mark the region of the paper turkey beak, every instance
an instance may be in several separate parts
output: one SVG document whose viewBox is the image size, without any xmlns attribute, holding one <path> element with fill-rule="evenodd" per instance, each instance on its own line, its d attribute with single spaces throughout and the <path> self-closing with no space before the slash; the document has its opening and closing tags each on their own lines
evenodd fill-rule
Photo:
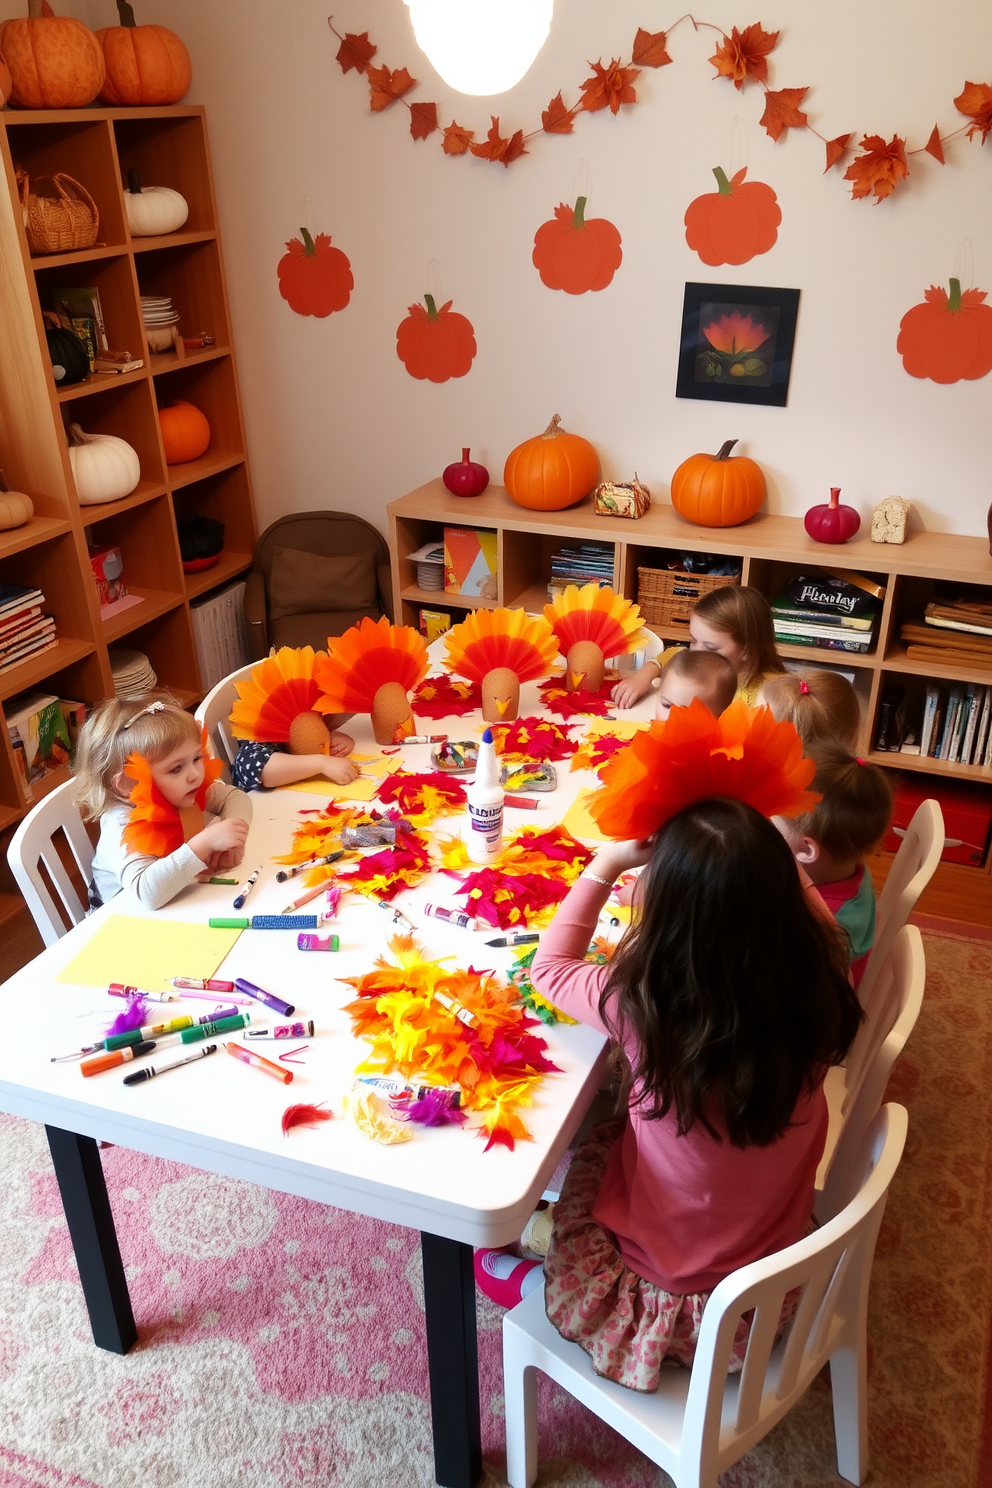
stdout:
<svg viewBox="0 0 992 1488">
<path fill-rule="evenodd" d="M 398 725 L 395 731 L 393 741 L 396 744 L 402 743 L 406 738 L 415 732 L 415 720 L 411 714 L 405 721 Z"/>
<path fill-rule="evenodd" d="M 572 690 L 579 690 L 585 676 L 585 672 L 570 672 L 569 674 L 572 686 Z"/>
<path fill-rule="evenodd" d="M 510 699 L 500 699 L 496 698 L 495 702 L 501 717 L 505 715 L 510 705 Z"/>
</svg>

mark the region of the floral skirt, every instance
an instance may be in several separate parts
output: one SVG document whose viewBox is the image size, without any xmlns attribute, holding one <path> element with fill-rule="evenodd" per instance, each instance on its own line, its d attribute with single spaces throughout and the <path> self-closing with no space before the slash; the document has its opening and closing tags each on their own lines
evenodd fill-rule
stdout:
<svg viewBox="0 0 992 1488">
<path fill-rule="evenodd" d="M 596 1373 L 629 1388 L 650 1394 L 658 1389 L 662 1365 L 691 1365 L 709 1292 L 675 1295 L 642 1278 L 625 1263 L 613 1237 L 591 1217 L 611 1150 L 624 1128 L 620 1120 L 594 1126 L 573 1157 L 554 1214 L 554 1230 L 546 1264 L 545 1300 L 547 1316 L 562 1336 L 583 1346 Z M 730 1373 L 742 1369 L 750 1330 L 750 1315 L 741 1319 L 734 1341 Z M 782 1317 L 782 1327 L 795 1310 L 799 1289 L 787 1298 Z"/>
</svg>

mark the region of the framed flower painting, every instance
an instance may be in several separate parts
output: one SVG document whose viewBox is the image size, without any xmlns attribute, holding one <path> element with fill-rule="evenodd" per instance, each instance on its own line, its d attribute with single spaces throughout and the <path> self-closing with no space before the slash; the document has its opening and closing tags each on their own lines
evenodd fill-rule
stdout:
<svg viewBox="0 0 992 1488">
<path fill-rule="evenodd" d="M 794 289 L 698 283 L 685 283 L 676 397 L 775 406 L 786 406 L 792 362 L 800 293 Z"/>
</svg>

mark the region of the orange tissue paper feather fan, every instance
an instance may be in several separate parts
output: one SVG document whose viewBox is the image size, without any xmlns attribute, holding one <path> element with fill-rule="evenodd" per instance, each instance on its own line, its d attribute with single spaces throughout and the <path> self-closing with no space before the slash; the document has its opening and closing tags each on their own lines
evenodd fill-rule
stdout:
<svg viewBox="0 0 992 1488">
<path fill-rule="evenodd" d="M 488 672 L 505 667 L 515 673 L 521 683 L 546 674 L 557 657 L 558 647 L 550 625 L 539 617 L 528 615 L 524 609 L 478 609 L 445 634 L 446 654 L 444 663 L 448 670 L 480 684 Z"/>
<path fill-rule="evenodd" d="M 408 695 L 425 677 L 428 667 L 426 646 L 422 637 L 412 627 L 394 625 L 384 616 L 378 622 L 366 617 L 341 636 L 328 638 L 328 654 L 318 660 L 317 675 L 323 692 L 318 705 L 325 713 L 362 712 L 371 714 L 375 738 L 381 745 L 397 742 L 415 731 Z"/>
<path fill-rule="evenodd" d="M 178 809 L 170 804 L 153 782 L 150 762 L 137 752 L 127 757 L 125 768 L 127 776 L 136 782 L 130 794 L 132 813 L 122 832 L 122 842 L 129 853 L 164 857 L 181 847 L 185 839 L 183 825 Z M 206 797 L 211 785 L 220 777 L 223 767 L 221 762 L 209 756 L 206 729 L 201 731 L 201 748 L 204 758 L 204 779 L 196 794 L 195 803 L 201 812 L 205 809 Z"/>
<path fill-rule="evenodd" d="M 582 688 L 595 693 L 602 684 L 605 658 L 624 654 L 646 644 L 649 636 L 642 626 L 640 611 L 636 604 L 617 595 L 612 588 L 589 583 L 581 587 L 570 585 L 544 608 L 544 615 L 554 631 L 561 651 L 565 656 L 568 685 L 571 689 Z"/>
<path fill-rule="evenodd" d="M 300 649 L 284 647 L 254 667 L 248 678 L 234 683 L 239 696 L 230 715 L 231 732 L 239 739 L 270 743 L 289 743 L 293 723 L 300 715 L 316 710 L 321 690 L 315 676 L 316 652 L 309 646 Z"/>
<path fill-rule="evenodd" d="M 666 722 L 654 721 L 602 766 L 603 788 L 593 794 L 588 803 L 590 813 L 604 834 L 614 839 L 645 839 L 686 806 L 714 797 L 727 796 L 746 802 L 764 815 L 794 817 L 812 809 L 821 797 L 808 788 L 815 774 L 815 762 L 803 757 L 802 741 L 791 722 L 776 722 L 768 708 L 751 709 L 741 700 L 734 701 L 717 720 L 698 698 L 686 708 L 675 707 Z"/>
</svg>

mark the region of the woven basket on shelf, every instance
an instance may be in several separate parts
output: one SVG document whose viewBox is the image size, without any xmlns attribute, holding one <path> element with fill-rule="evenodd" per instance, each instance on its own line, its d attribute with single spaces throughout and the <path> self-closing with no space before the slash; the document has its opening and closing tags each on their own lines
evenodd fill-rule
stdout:
<svg viewBox="0 0 992 1488">
<path fill-rule="evenodd" d="M 19 169 L 17 177 L 23 216 L 29 247 L 34 254 L 47 254 L 88 249 L 96 243 L 99 226 L 99 214 L 96 204 L 83 185 L 64 173 L 30 178 L 27 172 Z"/>
<path fill-rule="evenodd" d="M 691 610 L 702 596 L 720 587 L 740 584 L 740 576 L 691 574 L 679 571 L 661 570 L 648 567 L 638 567 L 638 585 L 637 602 L 644 621 L 650 625 L 687 624 Z"/>
</svg>

